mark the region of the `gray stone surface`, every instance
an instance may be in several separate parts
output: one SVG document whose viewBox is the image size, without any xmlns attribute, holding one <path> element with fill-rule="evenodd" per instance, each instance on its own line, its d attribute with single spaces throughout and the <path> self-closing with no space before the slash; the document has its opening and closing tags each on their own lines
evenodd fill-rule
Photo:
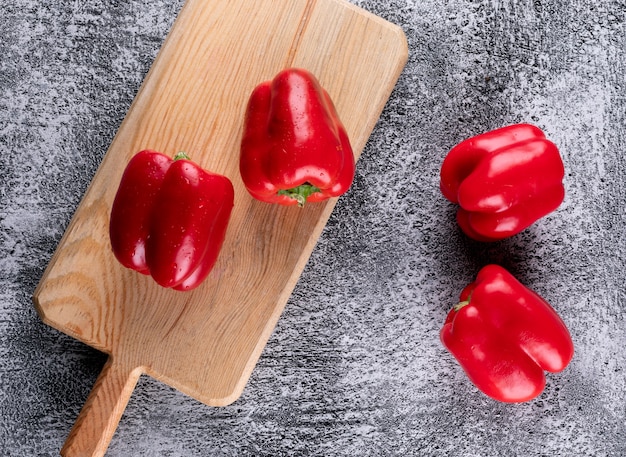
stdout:
<svg viewBox="0 0 626 457">
<path fill-rule="evenodd" d="M 209 408 L 149 378 L 141 378 L 109 449 L 109 456 L 309 455 L 324 456 L 621 456 L 626 455 L 626 291 L 625 287 L 626 7 L 624 0 L 449 0 L 361 0 L 353 3 L 404 27 L 410 46 L 409 61 L 361 158 L 353 188 L 339 202 L 240 400 L 225 408 Z M 56 456 L 106 358 L 101 354 L 42 324 L 31 305 L 30 296 L 183 2 L 159 0 L 38 2 L 33 0 L 3 0 L 0 11 L 0 452 L 1 456 Z M 498 404 L 477 392 L 438 341 L 438 332 L 448 310 L 479 268 L 489 262 L 500 263 L 551 302 L 571 330 L 577 355 L 562 374 L 549 375 L 545 391 L 537 400 L 521 405 Z M 438 192 L 438 169 L 445 154 L 456 142 L 482 131 L 516 122 L 531 122 L 544 129 L 561 150 L 566 168 L 566 200 L 558 210 L 510 240 L 488 245 L 472 242 L 459 233 L 454 221 L 454 209 Z"/>
</svg>

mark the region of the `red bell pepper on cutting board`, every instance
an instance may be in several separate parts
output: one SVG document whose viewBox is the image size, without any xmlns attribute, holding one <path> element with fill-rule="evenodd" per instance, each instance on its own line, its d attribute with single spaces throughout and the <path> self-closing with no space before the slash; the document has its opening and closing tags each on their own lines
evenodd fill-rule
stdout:
<svg viewBox="0 0 626 457">
<path fill-rule="evenodd" d="M 462 230 L 471 238 L 482 241 L 494 241 L 517 234 L 558 207 L 564 199 L 564 166 L 557 147 L 547 139 L 541 129 L 528 124 L 516 124 L 481 134 L 459 143 L 445 156 L 440 173 L 440 187 L 444 196 L 453 203 L 458 203 L 457 221 Z"/>
<path fill-rule="evenodd" d="M 475 281 L 467 286 L 461 293 L 461 302 L 450 310 L 440 334 L 441 342 L 452 353 L 476 387 L 488 396 L 503 402 L 523 402 L 533 399 L 543 391 L 546 382 L 544 371 L 555 372 L 563 371 L 573 357 L 574 349 L 568 329 L 553 308 L 540 296 L 523 285 L 505 269 L 496 265 L 486 265 L 478 274 Z"/>
<path fill-rule="evenodd" d="M 302 69 L 292 68 L 281 71 L 273 80 L 261 83 L 253 90 L 247 106 L 240 155 L 240 170 L 243 181 L 249 193 L 258 200 L 270 203 L 302 206 L 307 202 L 316 202 L 344 194 L 351 185 L 355 171 L 355 162 L 348 136 L 329 95 L 310 72 Z"/>
<path fill-rule="evenodd" d="M 214 266 L 223 243 L 234 202 L 234 191 L 231 181 L 226 177 L 206 171 L 192 161 L 183 153 L 176 156 L 174 160 L 159 152 L 145 150 L 138 153 L 131 159 L 124 172 L 112 206 L 109 230 L 113 253 L 120 263 L 126 267 L 151 276 L 161 286 L 183 291 L 195 288 L 204 280 Z"/>
</svg>

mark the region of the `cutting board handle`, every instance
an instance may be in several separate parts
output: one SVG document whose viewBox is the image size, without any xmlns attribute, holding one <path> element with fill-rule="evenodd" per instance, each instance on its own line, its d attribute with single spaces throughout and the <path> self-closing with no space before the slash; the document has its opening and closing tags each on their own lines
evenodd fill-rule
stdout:
<svg viewBox="0 0 626 457">
<path fill-rule="evenodd" d="M 142 372 L 141 367 L 130 369 L 117 361 L 110 355 L 94 386 L 61 450 L 61 456 L 66 457 L 95 457 L 104 456 L 123 413 Z"/>
</svg>

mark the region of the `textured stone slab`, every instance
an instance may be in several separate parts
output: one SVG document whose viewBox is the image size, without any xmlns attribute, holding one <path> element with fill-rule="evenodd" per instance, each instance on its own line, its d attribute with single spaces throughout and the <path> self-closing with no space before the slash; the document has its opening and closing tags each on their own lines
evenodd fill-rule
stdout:
<svg viewBox="0 0 626 457">
<path fill-rule="evenodd" d="M 393 1 L 363 0 L 354 3 L 403 27 L 409 40 L 409 61 L 359 161 L 355 187 L 339 201 L 241 397 L 227 408 L 210 408 L 148 378 L 141 378 L 109 449 L 109 456 L 303 455 L 616 456 L 626 455 L 626 370 L 625 211 L 626 81 L 626 21 L 623 1 L 546 2 Z M 105 361 L 103 355 L 42 324 L 31 305 L 31 294 L 183 2 L 73 2 L 42 4 L 31 0 L 7 0 L 0 8 L 0 413 L 0 443 L 8 456 L 56 455 Z M 552 302 L 571 330 L 577 353 L 565 373 L 549 376 L 545 392 L 536 401 L 516 406 L 497 404 L 483 397 L 468 382 L 438 341 L 438 329 L 461 289 L 487 261 L 500 263 Z M 516 237 L 488 247 L 468 241 L 456 230 L 452 209 L 437 190 L 438 168 L 448 148 L 469 135 L 517 121 L 535 122 L 561 149 L 566 167 L 566 200 L 559 210 Z"/>
</svg>

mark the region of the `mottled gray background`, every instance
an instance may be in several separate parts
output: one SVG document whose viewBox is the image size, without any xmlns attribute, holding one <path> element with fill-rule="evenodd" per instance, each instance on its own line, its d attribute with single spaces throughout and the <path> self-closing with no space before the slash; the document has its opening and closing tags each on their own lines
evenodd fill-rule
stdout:
<svg viewBox="0 0 626 457">
<path fill-rule="evenodd" d="M 358 164 L 355 186 L 339 202 L 240 400 L 225 408 L 209 408 L 147 377 L 141 378 L 110 447 L 109 456 L 309 455 L 324 456 L 626 456 L 626 315 L 625 264 L 626 10 L 625 0 L 403 0 L 361 0 L 354 3 L 404 28 L 410 45 L 409 61 Z M 102 354 L 42 324 L 31 305 L 31 295 L 184 0 L 68 1 L 2 0 L 0 16 L 0 454 L 10 456 L 56 456 L 106 359 Z M 521 405 L 498 404 L 477 392 L 438 341 L 438 330 L 463 286 L 488 262 L 499 262 L 553 304 L 571 330 L 577 353 L 564 373 L 548 376 L 547 388 L 537 400 Z M 458 232 L 453 209 L 438 192 L 438 170 L 444 155 L 457 141 L 489 129 L 521 121 L 537 124 L 560 147 L 566 167 L 566 200 L 557 211 L 514 238 L 490 245 L 471 242 Z"/>
</svg>

